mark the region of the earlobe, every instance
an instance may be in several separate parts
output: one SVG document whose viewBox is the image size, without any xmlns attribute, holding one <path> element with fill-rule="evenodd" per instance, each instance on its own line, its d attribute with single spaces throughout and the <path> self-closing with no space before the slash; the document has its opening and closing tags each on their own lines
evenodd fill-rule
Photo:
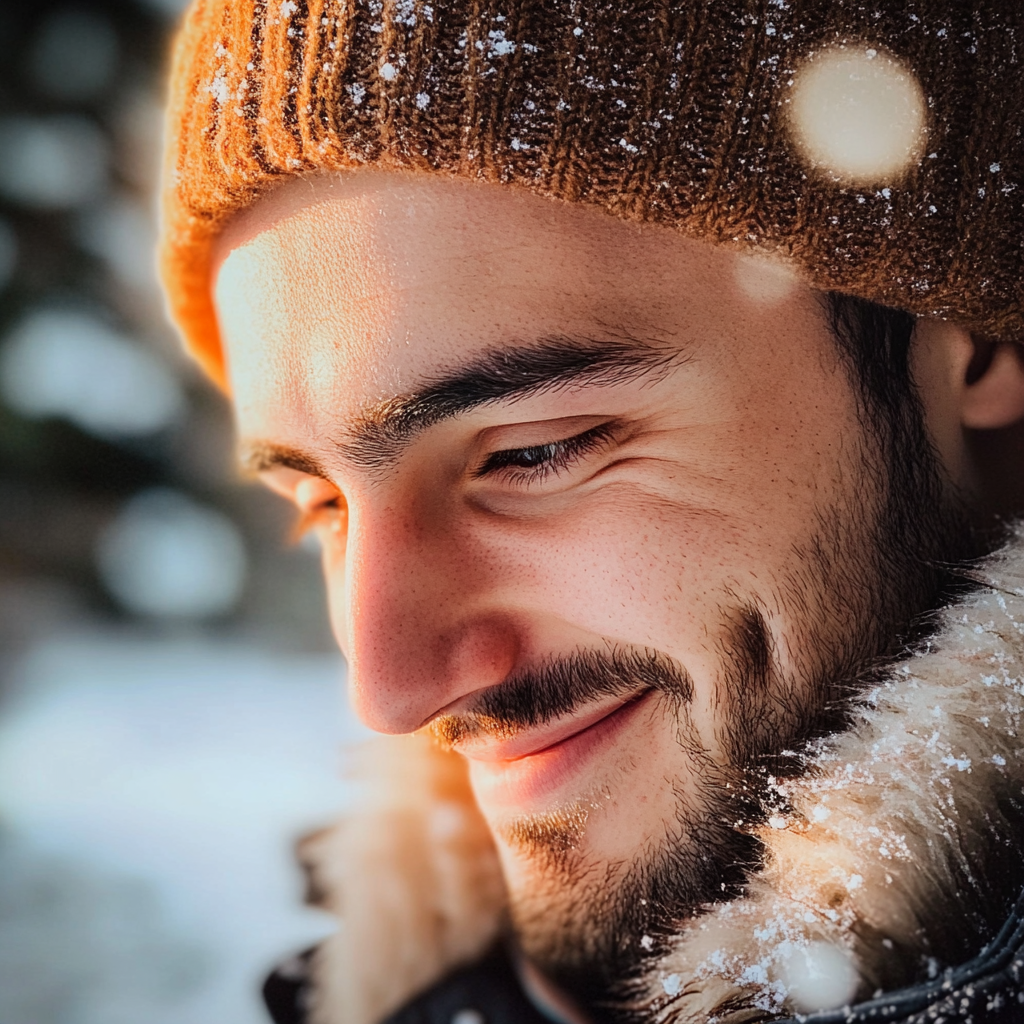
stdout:
<svg viewBox="0 0 1024 1024">
<path fill-rule="evenodd" d="M 1015 342 L 993 342 L 975 339 L 975 354 L 964 376 L 961 399 L 961 419 L 963 426 L 970 429 L 989 430 L 1007 427 L 1024 418 L 1024 349 Z"/>
</svg>

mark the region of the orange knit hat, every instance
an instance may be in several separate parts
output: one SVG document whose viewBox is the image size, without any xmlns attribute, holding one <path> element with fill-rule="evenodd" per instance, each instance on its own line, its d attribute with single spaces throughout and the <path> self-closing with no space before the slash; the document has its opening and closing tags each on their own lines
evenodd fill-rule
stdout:
<svg viewBox="0 0 1024 1024">
<path fill-rule="evenodd" d="M 160 264 L 172 314 L 193 354 L 222 386 L 225 376 L 210 279 L 212 246 L 227 220 L 286 175 L 364 167 L 443 174 L 517 185 L 546 196 L 598 206 L 619 216 L 671 225 L 692 236 L 780 251 L 800 261 L 813 283 L 909 310 L 953 317 L 993 336 L 1021 333 L 1024 241 L 1024 4 L 1007 0 L 689 0 L 194 0 L 177 42 L 171 80 Z M 821 67 L 822 54 L 848 58 L 844 82 L 860 81 L 866 59 L 896 72 L 881 101 L 919 105 L 919 120 L 899 168 L 872 174 L 824 165 L 813 145 L 801 147 L 791 128 L 802 75 L 817 127 L 856 163 L 888 129 L 860 124 L 841 94 L 832 107 L 807 69 Z"/>
</svg>

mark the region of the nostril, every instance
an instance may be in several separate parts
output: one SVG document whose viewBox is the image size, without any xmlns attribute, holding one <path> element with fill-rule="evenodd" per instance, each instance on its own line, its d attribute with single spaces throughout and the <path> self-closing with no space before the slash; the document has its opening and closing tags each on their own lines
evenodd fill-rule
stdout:
<svg viewBox="0 0 1024 1024">
<path fill-rule="evenodd" d="M 490 618 L 474 621 L 455 630 L 437 634 L 431 643 L 429 623 L 412 623 L 407 617 L 402 626 L 377 636 L 362 635 L 349 644 L 349 700 L 360 721 L 375 731 L 390 734 L 412 733 L 426 724 L 445 708 L 466 695 L 501 683 L 512 674 L 518 662 L 520 643 L 514 624 Z"/>
<path fill-rule="evenodd" d="M 349 665 L 348 700 L 354 712 L 361 723 L 375 732 L 391 735 L 398 735 L 416 732 L 423 719 L 422 709 L 428 703 L 422 699 L 428 695 L 429 689 L 422 679 L 404 676 L 405 684 L 397 687 L 393 681 L 382 677 L 380 672 L 369 672 L 356 662 Z"/>
</svg>

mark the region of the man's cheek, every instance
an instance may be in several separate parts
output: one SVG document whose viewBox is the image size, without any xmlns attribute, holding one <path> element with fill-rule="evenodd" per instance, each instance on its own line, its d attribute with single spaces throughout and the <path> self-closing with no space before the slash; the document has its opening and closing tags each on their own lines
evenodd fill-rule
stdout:
<svg viewBox="0 0 1024 1024">
<path fill-rule="evenodd" d="M 590 519 L 517 545 L 504 566 L 505 581 L 514 580 L 509 597 L 525 610 L 566 623 L 585 635 L 658 650 L 684 662 L 690 657 L 706 658 L 715 648 L 709 637 L 708 624 L 720 620 L 722 604 L 728 600 L 720 559 L 706 557 L 705 537 L 682 530 L 671 532 L 640 520 L 612 522 Z"/>
<path fill-rule="evenodd" d="M 607 784 L 594 792 L 588 803 L 588 816 L 580 851 L 607 861 L 630 863 L 670 841 L 687 843 L 690 837 L 680 834 L 680 801 L 684 796 L 695 811 L 700 803 L 701 782 L 693 751 L 679 743 L 675 723 L 667 720 L 656 725 L 618 754 L 620 761 L 610 773 Z"/>
</svg>

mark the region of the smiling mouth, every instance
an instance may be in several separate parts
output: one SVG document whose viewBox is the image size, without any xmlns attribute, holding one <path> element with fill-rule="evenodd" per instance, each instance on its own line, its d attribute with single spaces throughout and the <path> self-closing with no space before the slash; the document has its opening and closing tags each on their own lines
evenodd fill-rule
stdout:
<svg viewBox="0 0 1024 1024">
<path fill-rule="evenodd" d="M 456 744 L 455 749 L 469 760 L 471 779 L 478 799 L 490 806 L 503 806 L 520 811 L 567 795 L 566 790 L 579 790 L 579 781 L 598 760 L 614 746 L 619 736 L 648 706 L 656 691 L 646 688 L 631 697 L 600 705 L 586 713 L 563 717 L 535 728 L 527 729 L 510 738 L 481 737 Z"/>
</svg>

